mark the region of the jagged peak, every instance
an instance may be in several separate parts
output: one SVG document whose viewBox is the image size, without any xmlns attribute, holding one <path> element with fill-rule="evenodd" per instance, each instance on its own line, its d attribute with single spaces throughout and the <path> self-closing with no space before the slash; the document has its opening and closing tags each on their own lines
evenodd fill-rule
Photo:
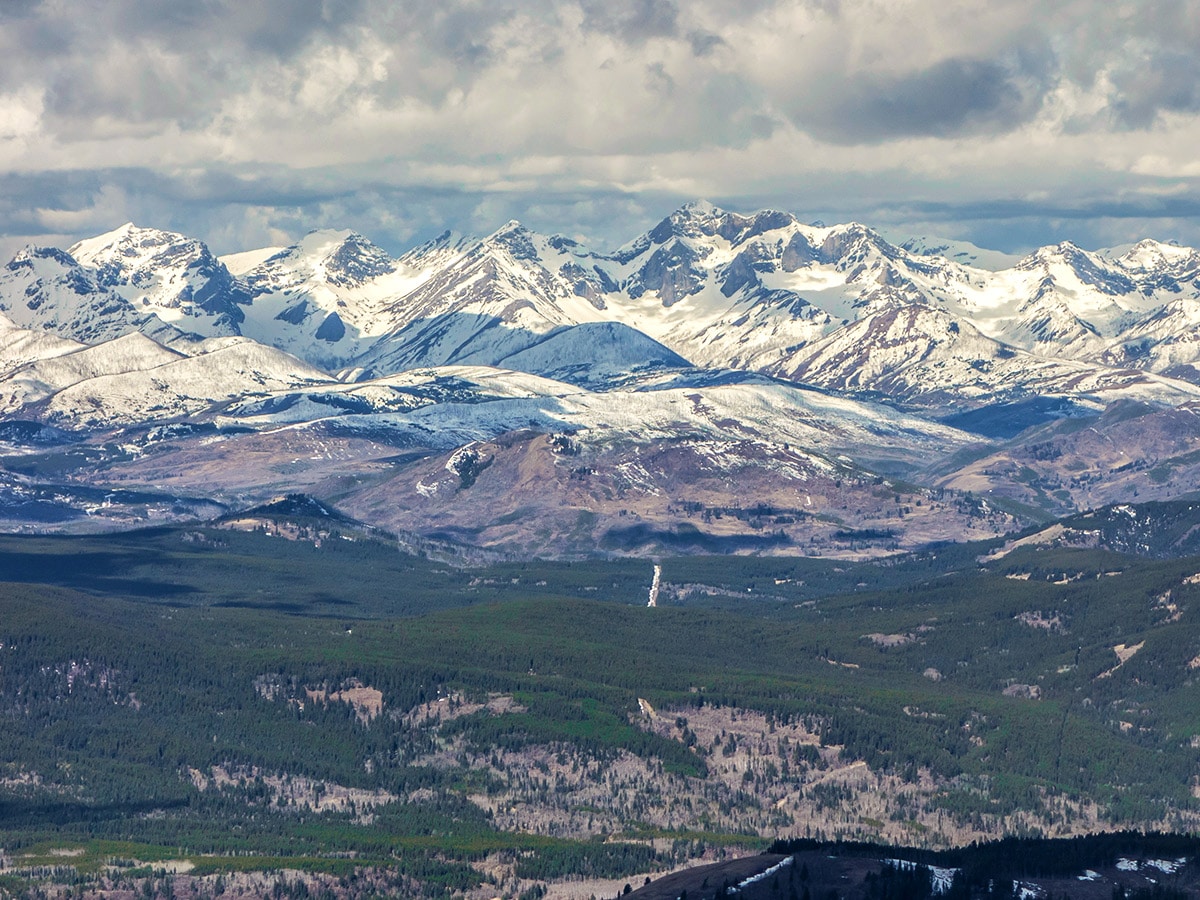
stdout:
<svg viewBox="0 0 1200 900">
<path fill-rule="evenodd" d="M 118 255 L 127 256 L 134 250 L 155 249 L 161 247 L 180 244 L 196 245 L 207 250 L 201 241 L 179 233 L 151 227 L 142 227 L 128 221 L 116 229 L 78 242 L 67 251 L 82 264 L 94 265 Z"/>
<path fill-rule="evenodd" d="M 1075 260 L 1086 259 L 1094 263 L 1098 261 L 1094 255 L 1086 251 L 1070 240 L 1066 240 L 1053 244 L 1047 245 L 1037 248 L 1018 262 L 1017 268 L 1031 268 L 1054 262 L 1065 262 L 1069 263 Z"/>
<path fill-rule="evenodd" d="M 823 229 L 814 236 L 821 244 L 823 251 L 832 261 L 858 251 L 874 251 L 891 261 L 908 256 L 908 252 L 892 244 L 877 231 L 859 222 L 851 221 Z"/>
<path fill-rule="evenodd" d="M 441 250 L 460 248 L 465 244 L 478 239 L 450 229 L 446 229 L 435 237 L 428 240 L 406 252 L 401 258 Z"/>
<path fill-rule="evenodd" d="M 517 219 L 511 219 L 502 226 L 494 231 L 484 239 L 484 242 L 503 243 L 515 237 L 522 237 L 531 235 L 533 233 Z"/>
<path fill-rule="evenodd" d="M 1188 263 L 1197 257 L 1197 251 L 1193 248 L 1179 245 L 1176 241 L 1163 242 L 1147 238 L 1139 241 L 1131 247 L 1116 255 L 1112 261 L 1126 269 L 1143 271 L 1157 268 L 1170 267 L 1183 263 Z"/>
<path fill-rule="evenodd" d="M 294 267 L 314 273 L 323 273 L 327 280 L 347 287 L 395 270 L 397 263 L 386 251 L 358 232 L 348 229 L 323 228 L 311 231 L 294 244 L 271 255 L 247 270 L 245 274 L 252 280 L 277 267 L 290 269 Z"/>
<path fill-rule="evenodd" d="M 493 247 L 500 247 L 512 258 L 520 260 L 536 260 L 539 255 L 534 242 L 535 234 L 514 218 L 482 241 L 480 245 L 486 254 Z"/>
<path fill-rule="evenodd" d="M 359 234 L 349 229 L 321 228 L 310 231 L 295 244 L 286 249 L 283 253 L 294 252 L 307 256 L 322 258 L 330 256 L 346 243 L 358 243 L 370 245 L 369 241 Z"/>
<path fill-rule="evenodd" d="M 719 217 L 725 215 L 726 211 L 703 198 L 698 198 L 685 203 L 676 211 L 675 215 L 696 218 L 704 218 Z"/>
<path fill-rule="evenodd" d="M 68 252 L 58 248 L 31 244 L 27 244 L 16 253 L 9 264 L 10 268 L 21 263 L 38 259 L 47 259 L 52 260 L 67 268 L 78 266 L 78 261 Z"/>
</svg>

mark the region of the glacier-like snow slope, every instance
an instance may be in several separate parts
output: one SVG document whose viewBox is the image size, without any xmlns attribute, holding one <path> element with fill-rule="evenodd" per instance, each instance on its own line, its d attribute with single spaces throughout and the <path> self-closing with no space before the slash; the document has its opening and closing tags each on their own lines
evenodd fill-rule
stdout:
<svg viewBox="0 0 1200 900">
<path fill-rule="evenodd" d="M 941 257 L 961 265 L 993 271 L 1011 268 L 1022 258 L 1020 255 L 982 248 L 970 242 L 927 235 L 901 238 L 897 245 L 912 255 Z"/>
<path fill-rule="evenodd" d="M 322 230 L 309 233 L 296 245 L 271 253 L 252 265 L 241 268 L 248 259 L 235 257 L 234 262 L 254 300 L 246 307 L 242 333 L 263 343 L 273 345 L 331 370 L 351 366 L 394 322 L 385 310 L 389 302 L 412 291 L 430 275 L 389 257 L 387 253 L 354 231 Z"/>
</svg>

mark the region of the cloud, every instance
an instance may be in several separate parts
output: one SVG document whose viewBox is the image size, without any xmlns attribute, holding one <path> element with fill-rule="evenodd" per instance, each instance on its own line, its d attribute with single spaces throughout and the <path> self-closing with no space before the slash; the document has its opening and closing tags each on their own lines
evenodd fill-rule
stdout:
<svg viewBox="0 0 1200 900">
<path fill-rule="evenodd" d="M 126 219 L 246 241 L 326 224 L 385 229 L 396 241 L 446 226 L 488 231 L 492 212 L 624 240 L 634 217 L 652 220 L 688 195 L 819 211 L 823 218 L 911 216 L 917 222 L 961 213 L 963 222 L 1069 222 L 1072 208 L 1105 221 L 1187 222 L 1186 198 L 1200 193 L 1193 149 L 1200 138 L 1200 0 L 1123 4 L 1068 0 L 1047 6 L 1031 0 L 750 0 L 737 6 L 715 0 L 269 0 L 251 4 L 220 0 L 165 4 L 142 0 L 16 0 L 0 5 L 0 146 L 1 230 L 12 236 L 111 227 Z M 1028 214 L 1006 215 L 1007 204 L 1027 204 Z"/>
<path fill-rule="evenodd" d="M 679 12 L 675 3 L 670 0 L 583 0 L 584 28 L 617 36 L 626 43 L 641 44 L 652 38 L 677 36 Z"/>
<path fill-rule="evenodd" d="M 796 99 L 791 118 L 798 127 L 835 143 L 881 142 L 891 138 L 924 135 L 945 137 L 968 133 L 1006 131 L 1032 118 L 1040 108 L 1040 92 L 1027 90 L 1008 67 L 995 61 L 951 57 L 914 72 L 891 75 L 860 73 L 832 84 L 823 92 L 808 91 Z"/>
</svg>

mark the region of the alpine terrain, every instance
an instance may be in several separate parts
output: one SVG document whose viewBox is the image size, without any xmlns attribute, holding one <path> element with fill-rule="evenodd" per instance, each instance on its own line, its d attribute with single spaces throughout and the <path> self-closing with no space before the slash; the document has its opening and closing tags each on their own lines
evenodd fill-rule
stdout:
<svg viewBox="0 0 1200 900">
<path fill-rule="evenodd" d="M 88 531 L 205 517 L 300 491 L 364 522 L 440 546 L 555 556 L 701 551 L 876 556 L 944 541 L 992 537 L 1107 504 L 1188 497 L 1200 484 L 1200 251 L 1153 240 L 1092 252 L 1065 241 L 1019 258 L 925 237 L 894 244 L 867 226 L 807 224 L 788 212 L 734 213 L 695 201 L 613 251 L 509 223 L 482 239 L 445 233 L 394 258 L 366 237 L 348 231 L 316 230 L 292 246 L 253 249 L 218 258 L 197 238 L 130 224 L 63 249 L 27 246 L 0 270 L 0 516 L 6 529 Z"/>
</svg>

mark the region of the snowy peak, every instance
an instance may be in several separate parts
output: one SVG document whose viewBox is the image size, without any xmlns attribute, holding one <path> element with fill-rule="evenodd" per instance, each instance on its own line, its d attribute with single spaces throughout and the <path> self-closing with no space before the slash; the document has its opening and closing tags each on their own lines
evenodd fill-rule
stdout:
<svg viewBox="0 0 1200 900">
<path fill-rule="evenodd" d="M 96 270 L 81 266 L 69 253 L 56 249 L 29 246 L 23 249 L 0 271 L 0 308 L 17 326 L 50 331 L 62 337 L 85 342 L 107 340 L 146 326 L 151 317 L 138 311 L 122 296 L 99 282 Z"/>
<path fill-rule="evenodd" d="M 991 339 L 969 324 L 935 308 L 912 305 L 873 312 L 800 352 L 784 372 L 792 378 L 842 392 L 878 395 L 930 408 L 961 409 L 966 405 L 997 404 L 1037 396 L 1074 397 L 1095 406 L 1125 398 L 1158 405 L 1189 403 L 1200 396 L 1200 388 L 1131 371 L 1066 360 L 1055 360 L 1018 350 Z"/>
<path fill-rule="evenodd" d="M 289 272 L 293 277 L 293 284 L 298 285 L 306 282 L 322 282 L 340 288 L 354 288 L 397 270 L 397 263 L 385 251 L 358 233 L 346 230 L 323 229 L 311 232 L 295 245 L 277 253 L 246 273 L 253 288 L 277 289 L 279 285 L 271 282 L 270 275 Z"/>
<path fill-rule="evenodd" d="M 401 255 L 399 262 L 413 270 L 424 270 L 438 267 L 461 255 L 477 243 L 479 239 L 446 230 L 434 238 L 413 248 Z"/>
<path fill-rule="evenodd" d="M 81 263 L 98 269 L 108 265 L 113 265 L 120 269 L 143 268 L 155 258 L 164 248 L 188 241 L 183 235 L 151 228 L 140 228 L 130 221 L 109 232 L 78 242 L 69 249 L 70 254 Z"/>
<path fill-rule="evenodd" d="M 1041 248 L 1019 262 L 1015 268 L 1027 271 L 1036 271 L 1069 288 L 1084 286 L 1109 295 L 1121 295 L 1133 292 L 1136 288 L 1127 275 L 1106 263 L 1101 257 L 1083 250 L 1069 240 L 1056 245 Z"/>
<path fill-rule="evenodd" d="M 898 246 L 911 255 L 929 257 L 940 257 L 963 266 L 995 271 L 1011 268 L 1019 262 L 1021 257 L 1011 254 L 981 248 L 971 242 L 930 236 L 905 238 Z"/>
<path fill-rule="evenodd" d="M 1143 291 L 1161 289 L 1173 292 L 1182 292 L 1187 288 L 1200 289 L 1200 254 L 1195 249 L 1148 239 L 1139 242 L 1126 252 L 1112 259 L 1113 263 L 1128 273 L 1139 285 Z"/>
<path fill-rule="evenodd" d="M 393 324 L 383 311 L 394 296 L 406 294 L 424 276 L 392 258 L 385 251 L 361 235 L 348 230 L 323 229 L 310 232 L 296 244 L 275 253 L 244 271 L 243 278 L 254 298 L 247 308 L 242 333 L 265 344 L 270 344 L 332 370 L 349 366 L 378 336 L 387 332 Z"/>
<path fill-rule="evenodd" d="M 780 367 L 780 373 L 789 378 L 844 391 L 892 394 L 909 401 L 930 396 L 981 395 L 979 384 L 995 360 L 1016 355 L 968 325 L 933 307 L 914 305 L 892 307 L 869 314 L 805 349 Z"/>
<path fill-rule="evenodd" d="M 849 270 L 874 260 L 896 261 L 907 255 L 899 248 L 889 243 L 878 232 L 855 222 L 824 229 L 819 247 L 821 262 L 834 265 L 844 270 Z"/>
<path fill-rule="evenodd" d="M 386 252 L 360 235 L 351 233 L 326 260 L 325 269 L 330 283 L 340 287 L 353 287 L 395 271 L 397 265 Z"/>
<path fill-rule="evenodd" d="M 97 282 L 118 292 L 138 308 L 156 315 L 165 322 L 186 330 L 196 330 L 209 335 L 236 334 L 243 315 L 239 305 L 249 302 L 250 296 L 244 287 L 201 241 L 172 232 L 140 227 L 128 223 L 110 233 L 76 243 L 69 252 L 81 264 L 97 270 Z"/>
<path fill-rule="evenodd" d="M 519 222 L 515 220 L 511 220 L 480 243 L 481 252 L 485 248 L 500 248 L 514 260 L 529 261 L 537 261 L 539 257 L 538 251 L 533 242 L 533 234 Z"/>
<path fill-rule="evenodd" d="M 532 345 L 553 329 L 596 320 L 601 314 L 605 285 L 593 262 L 596 258 L 567 238 L 538 235 L 514 220 L 484 239 L 470 243 L 459 253 L 447 253 L 445 244 L 435 250 L 439 257 L 416 288 L 394 300 L 387 310 L 395 326 L 369 353 L 369 365 L 377 371 L 397 371 L 416 365 L 492 365 Z"/>
</svg>

